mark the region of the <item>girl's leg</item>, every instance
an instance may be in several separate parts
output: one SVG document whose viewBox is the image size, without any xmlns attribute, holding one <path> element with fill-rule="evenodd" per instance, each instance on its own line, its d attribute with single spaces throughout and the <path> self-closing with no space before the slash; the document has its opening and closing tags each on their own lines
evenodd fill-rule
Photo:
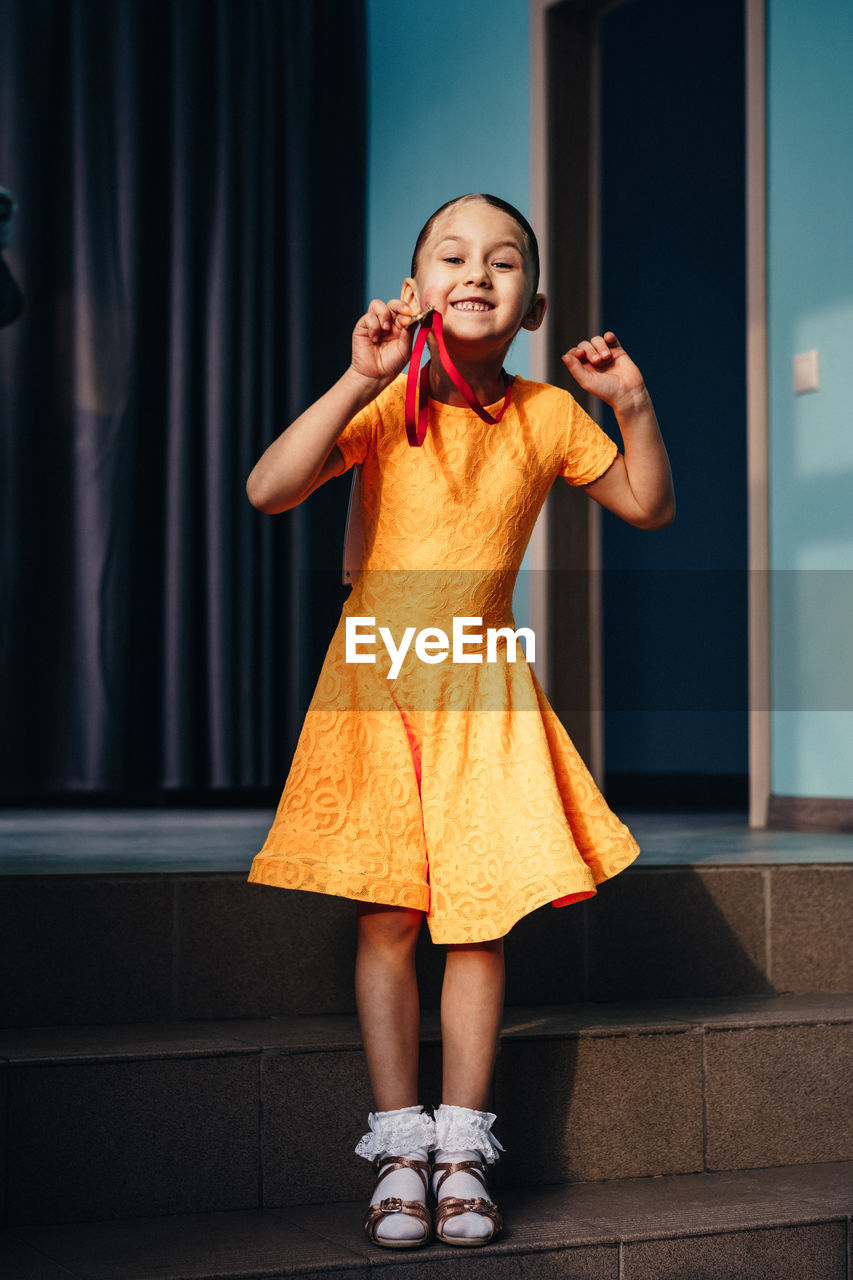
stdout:
<svg viewBox="0 0 853 1280">
<path fill-rule="evenodd" d="M 384 1111 L 412 1106 L 418 1102 L 419 1000 L 415 962 L 416 945 L 423 918 L 423 912 L 380 904 L 358 903 L 358 944 L 356 964 L 356 1000 L 370 1079 L 377 1109 Z"/>
<path fill-rule="evenodd" d="M 493 1116 L 486 1112 L 500 1032 L 505 984 L 503 939 L 483 943 L 448 946 L 442 998 L 443 1078 L 443 1104 L 436 1116 L 438 1131 L 435 1165 L 447 1166 L 470 1160 L 482 1162 L 487 1152 L 489 1161 L 494 1160 L 494 1147 L 487 1135 Z M 485 1242 L 495 1233 L 499 1220 L 480 1212 L 457 1212 L 444 1219 L 442 1235 L 468 1244 Z M 467 1170 L 450 1173 L 438 1167 L 433 1184 L 441 1202 L 451 1197 L 466 1200 L 489 1199 L 482 1180 Z"/>
<path fill-rule="evenodd" d="M 425 1242 L 429 1235 L 429 1218 L 424 1208 L 420 1216 L 410 1211 L 426 1203 L 428 1150 L 432 1145 L 433 1122 L 417 1107 L 419 1043 L 419 1001 L 415 961 L 416 945 L 423 917 L 422 912 L 385 905 L 358 903 L 358 945 L 356 965 L 356 997 L 363 1042 L 377 1113 L 370 1117 L 371 1131 L 359 1145 L 359 1153 L 381 1161 L 377 1166 L 378 1180 L 364 1226 L 370 1238 L 389 1247 L 411 1247 Z M 409 1213 L 389 1206 L 394 1199 L 409 1204 Z M 404 1161 L 395 1168 L 395 1157 Z M 388 1200 L 385 1210 L 377 1207 Z"/>
<path fill-rule="evenodd" d="M 503 938 L 487 943 L 448 945 L 441 1004 L 441 1018 L 443 1049 L 443 1083 L 442 1100 L 445 1104 L 483 1110 L 488 1100 L 501 1026 L 505 981 Z"/>
</svg>

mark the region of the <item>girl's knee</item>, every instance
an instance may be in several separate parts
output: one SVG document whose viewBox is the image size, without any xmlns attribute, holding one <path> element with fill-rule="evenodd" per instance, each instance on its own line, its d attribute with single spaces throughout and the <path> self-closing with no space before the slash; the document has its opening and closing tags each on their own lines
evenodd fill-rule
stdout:
<svg viewBox="0 0 853 1280">
<path fill-rule="evenodd" d="M 360 902 L 358 906 L 358 923 L 359 941 L 374 946 L 396 950 L 400 948 L 415 948 L 424 917 L 424 912 L 408 908 Z"/>
</svg>

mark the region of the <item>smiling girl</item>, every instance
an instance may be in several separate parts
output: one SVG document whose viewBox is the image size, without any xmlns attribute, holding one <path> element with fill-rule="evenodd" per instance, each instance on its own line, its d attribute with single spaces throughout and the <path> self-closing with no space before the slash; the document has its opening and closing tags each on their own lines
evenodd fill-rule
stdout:
<svg viewBox="0 0 853 1280">
<path fill-rule="evenodd" d="M 444 204 L 424 225 L 399 299 L 373 301 L 354 328 L 351 365 L 337 383 L 272 442 L 248 478 L 248 497 L 258 509 L 272 513 L 292 509 L 329 478 L 361 466 L 362 565 L 327 654 L 272 829 L 248 877 L 253 882 L 345 896 L 358 901 L 357 1006 L 376 1109 L 356 1150 L 376 1164 L 377 1184 L 364 1224 L 370 1240 L 388 1247 L 418 1247 L 436 1235 L 449 1245 L 483 1245 L 500 1230 L 500 1216 L 487 1191 L 486 1170 L 500 1150 L 487 1106 L 501 1022 L 504 988 L 503 938 L 522 916 L 549 902 L 563 906 L 589 897 L 639 853 L 631 834 L 609 810 L 525 660 L 495 664 L 468 650 L 463 661 L 436 663 L 427 643 L 409 651 L 393 674 L 379 650 L 371 663 L 347 661 L 346 634 L 353 620 L 382 623 L 394 637 L 409 629 L 449 633 L 460 618 L 510 632 L 512 588 L 535 521 L 553 480 L 561 476 L 633 526 L 652 530 L 672 522 L 674 499 L 668 459 L 643 377 L 611 331 L 579 343 L 562 357 L 577 383 L 612 406 L 623 438 L 623 454 L 566 391 L 505 374 L 504 361 L 517 332 L 539 328 L 545 312 L 535 235 L 522 214 L 498 198 L 477 193 Z M 441 1104 L 427 1113 L 418 1096 L 419 1006 L 414 947 L 425 915 L 433 941 L 447 946 L 441 1005 L 443 1075 Z M 416 319 L 428 310 L 430 363 L 420 389 L 427 430 L 420 448 L 407 436 L 406 377 Z"/>
</svg>

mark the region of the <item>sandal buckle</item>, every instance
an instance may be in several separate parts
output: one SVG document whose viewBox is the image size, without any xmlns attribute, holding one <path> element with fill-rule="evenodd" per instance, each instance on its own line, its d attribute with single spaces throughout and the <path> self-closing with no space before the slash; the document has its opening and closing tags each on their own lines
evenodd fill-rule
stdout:
<svg viewBox="0 0 853 1280">
<path fill-rule="evenodd" d="M 402 1200 L 398 1197 L 388 1197 L 380 1201 L 380 1208 L 383 1213 L 397 1213 L 402 1212 Z"/>
</svg>

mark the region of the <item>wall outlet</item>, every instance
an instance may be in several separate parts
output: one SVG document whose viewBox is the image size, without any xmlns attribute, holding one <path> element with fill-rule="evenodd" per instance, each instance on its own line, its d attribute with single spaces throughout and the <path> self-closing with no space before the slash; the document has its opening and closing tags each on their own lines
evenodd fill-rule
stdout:
<svg viewBox="0 0 853 1280">
<path fill-rule="evenodd" d="M 793 388 L 795 395 L 810 391 L 815 391 L 819 389 L 819 354 L 817 349 L 793 355 Z"/>
</svg>

